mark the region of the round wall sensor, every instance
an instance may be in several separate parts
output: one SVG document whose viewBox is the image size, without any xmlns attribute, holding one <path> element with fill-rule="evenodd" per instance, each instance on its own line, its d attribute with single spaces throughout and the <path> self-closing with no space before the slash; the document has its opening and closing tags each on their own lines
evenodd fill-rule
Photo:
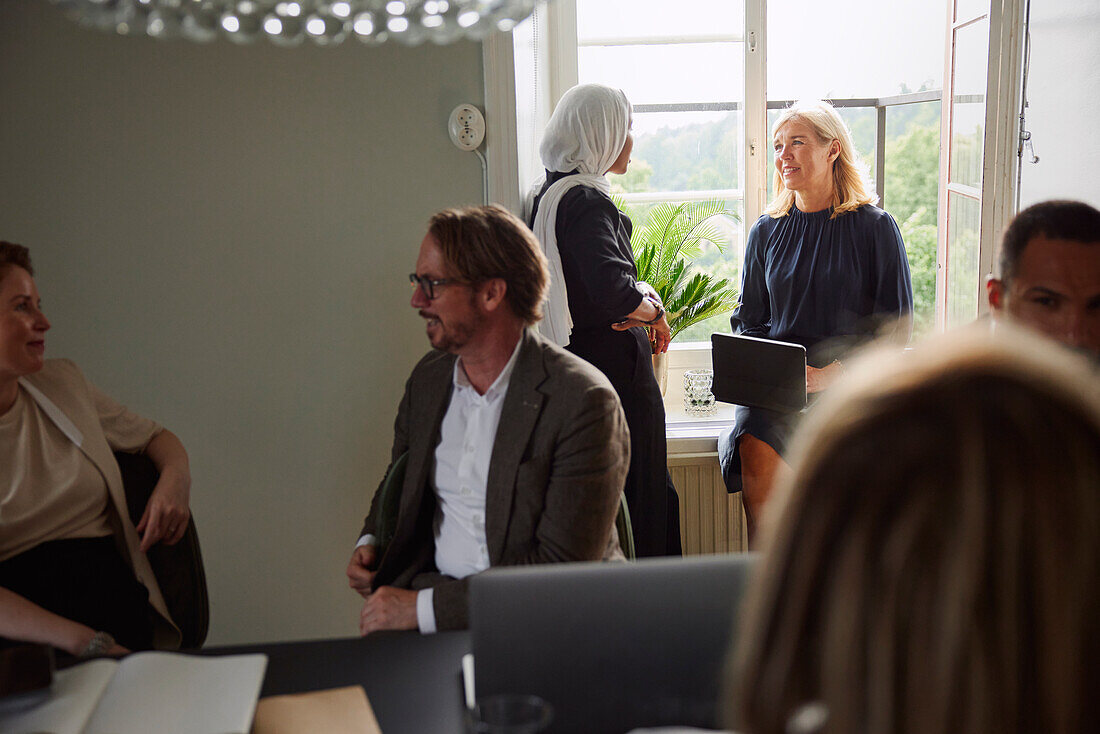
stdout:
<svg viewBox="0 0 1100 734">
<path fill-rule="evenodd" d="M 473 105 L 464 103 L 456 107 L 450 115 L 448 125 L 450 138 L 459 149 L 467 151 L 472 151 L 478 148 L 484 139 L 485 133 L 485 120 L 481 112 Z"/>
</svg>

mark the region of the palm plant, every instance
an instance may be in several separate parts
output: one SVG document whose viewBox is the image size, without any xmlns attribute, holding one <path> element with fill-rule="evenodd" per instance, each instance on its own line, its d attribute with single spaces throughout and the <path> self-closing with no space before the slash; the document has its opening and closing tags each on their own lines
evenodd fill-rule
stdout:
<svg viewBox="0 0 1100 734">
<path fill-rule="evenodd" d="M 713 201 L 657 204 L 648 213 L 643 224 L 634 228 L 631 239 L 632 251 L 639 270 L 638 279 L 650 284 L 658 293 L 664 305 L 672 338 L 688 327 L 705 319 L 731 311 L 738 305 L 738 291 L 727 279 L 691 269 L 692 262 L 700 256 L 705 242 L 713 243 L 721 253 L 729 242 L 725 229 L 718 225 L 717 218 L 739 221 L 739 216 L 718 199 Z M 620 209 L 624 209 L 624 201 L 614 196 Z"/>
</svg>

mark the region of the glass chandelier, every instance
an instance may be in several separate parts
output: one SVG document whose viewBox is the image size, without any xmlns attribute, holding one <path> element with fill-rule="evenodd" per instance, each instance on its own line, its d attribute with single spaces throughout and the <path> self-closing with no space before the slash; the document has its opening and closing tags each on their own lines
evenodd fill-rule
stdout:
<svg viewBox="0 0 1100 734">
<path fill-rule="evenodd" d="M 352 37 L 371 46 L 391 39 L 411 46 L 427 40 L 442 44 L 462 38 L 481 39 L 495 30 L 508 31 L 531 13 L 538 0 L 50 0 L 82 24 L 106 31 L 129 35 L 146 35 L 162 39 L 181 38 L 198 42 L 210 42 L 220 36 L 237 43 L 249 43 L 265 38 L 276 45 L 293 46 L 308 40 L 319 45 L 334 45 Z"/>
</svg>

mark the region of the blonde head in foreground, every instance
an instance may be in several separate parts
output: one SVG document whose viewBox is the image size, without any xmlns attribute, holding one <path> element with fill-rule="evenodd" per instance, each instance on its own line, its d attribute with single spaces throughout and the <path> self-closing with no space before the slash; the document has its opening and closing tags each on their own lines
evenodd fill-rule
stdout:
<svg viewBox="0 0 1100 734">
<path fill-rule="evenodd" d="M 867 357 L 819 403 L 795 443 L 791 473 L 775 497 L 763 566 L 753 588 L 732 669 L 732 725 L 745 734 L 808 732 L 859 734 L 1029 733 L 1064 734 L 1089 730 L 1100 720 L 1100 411 L 1096 377 L 1083 360 L 1046 340 L 1025 334 L 971 330 L 930 341 L 915 350 Z"/>
</svg>

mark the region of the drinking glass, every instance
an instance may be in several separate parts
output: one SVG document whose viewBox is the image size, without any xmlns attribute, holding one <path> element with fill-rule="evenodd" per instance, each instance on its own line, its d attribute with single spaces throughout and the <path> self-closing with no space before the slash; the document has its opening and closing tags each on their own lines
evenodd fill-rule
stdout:
<svg viewBox="0 0 1100 734">
<path fill-rule="evenodd" d="M 478 698 L 475 707 L 466 711 L 467 730 L 468 734 L 536 734 L 545 730 L 553 718 L 553 712 L 550 704 L 538 696 L 517 694 L 497 694 Z"/>
</svg>

